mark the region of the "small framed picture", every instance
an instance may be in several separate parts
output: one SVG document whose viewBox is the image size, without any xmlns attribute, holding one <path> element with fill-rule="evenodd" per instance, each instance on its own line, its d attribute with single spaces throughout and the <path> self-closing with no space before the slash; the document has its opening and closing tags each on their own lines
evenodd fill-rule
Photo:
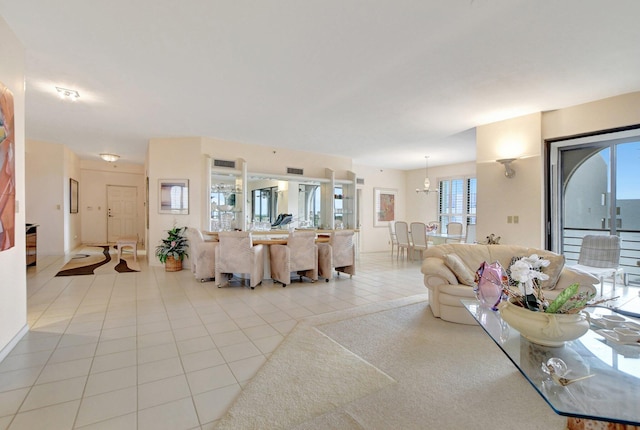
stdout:
<svg viewBox="0 0 640 430">
<path fill-rule="evenodd" d="M 71 178 L 70 179 L 70 213 L 74 214 L 79 212 L 78 211 L 79 186 L 79 185 L 78 181 Z"/>
<path fill-rule="evenodd" d="M 393 189 L 374 188 L 374 227 L 387 227 L 388 223 L 395 220 L 395 213 L 397 190 Z"/>
<path fill-rule="evenodd" d="M 159 206 L 158 213 L 165 214 L 189 214 L 189 194 L 188 179 L 159 179 Z"/>
</svg>

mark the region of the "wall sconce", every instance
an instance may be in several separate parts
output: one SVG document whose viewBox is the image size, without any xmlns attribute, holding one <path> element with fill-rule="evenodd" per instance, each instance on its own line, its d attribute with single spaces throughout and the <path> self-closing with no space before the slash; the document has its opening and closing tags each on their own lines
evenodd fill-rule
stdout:
<svg viewBox="0 0 640 430">
<path fill-rule="evenodd" d="M 113 162 L 117 161 L 120 157 L 119 155 L 107 153 L 101 153 L 100 156 L 103 160 L 109 162 Z"/>
<path fill-rule="evenodd" d="M 505 177 L 509 178 L 513 178 L 516 174 L 515 170 L 511 167 L 511 163 L 517 159 L 515 158 L 510 158 L 506 159 L 502 159 L 496 160 L 497 162 L 502 164 L 504 166 L 505 170 Z"/>
<path fill-rule="evenodd" d="M 73 101 L 77 100 L 79 97 L 79 92 L 75 90 L 62 88 L 63 87 L 55 87 L 60 97 L 64 99 L 67 98 Z"/>
</svg>

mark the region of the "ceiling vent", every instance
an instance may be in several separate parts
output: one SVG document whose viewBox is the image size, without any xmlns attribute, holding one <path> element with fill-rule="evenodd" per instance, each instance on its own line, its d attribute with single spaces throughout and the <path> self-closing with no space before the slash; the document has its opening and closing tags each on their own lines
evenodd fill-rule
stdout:
<svg viewBox="0 0 640 430">
<path fill-rule="evenodd" d="M 304 172 L 302 168 L 297 168 L 287 167 L 287 174 L 302 175 L 304 174 Z"/>
<path fill-rule="evenodd" d="M 365 183 L 365 182 L 364 178 L 356 178 L 356 184 L 359 185 L 364 185 Z"/>
<path fill-rule="evenodd" d="M 215 159 L 214 158 L 213 163 L 214 167 L 222 167 L 235 169 L 236 167 L 236 162 L 234 161 Z"/>
</svg>

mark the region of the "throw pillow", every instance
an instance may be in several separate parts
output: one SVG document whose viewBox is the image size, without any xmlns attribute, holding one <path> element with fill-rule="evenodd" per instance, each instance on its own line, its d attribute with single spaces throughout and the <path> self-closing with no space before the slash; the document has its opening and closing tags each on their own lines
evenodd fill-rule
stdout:
<svg viewBox="0 0 640 430">
<path fill-rule="evenodd" d="M 447 254 L 443 256 L 446 266 L 453 272 L 460 283 L 464 285 L 473 286 L 475 285 L 475 274 L 467 267 L 459 256 L 455 254 Z"/>
<path fill-rule="evenodd" d="M 541 287 L 544 289 L 554 289 L 560 276 L 565 263 L 565 258 L 563 255 L 553 254 L 540 256 L 550 261 L 549 266 L 543 268 L 543 272 L 549 276 L 548 280 L 542 282 Z"/>
</svg>

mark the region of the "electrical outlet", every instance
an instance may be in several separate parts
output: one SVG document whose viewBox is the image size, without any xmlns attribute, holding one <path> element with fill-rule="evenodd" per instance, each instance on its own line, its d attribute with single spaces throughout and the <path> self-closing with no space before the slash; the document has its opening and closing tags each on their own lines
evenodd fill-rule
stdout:
<svg viewBox="0 0 640 430">
<path fill-rule="evenodd" d="M 519 222 L 519 216 L 515 215 L 513 217 L 513 222 L 516 224 L 520 223 Z"/>
<path fill-rule="evenodd" d="M 507 216 L 507 223 L 513 223 L 513 216 Z"/>
</svg>

